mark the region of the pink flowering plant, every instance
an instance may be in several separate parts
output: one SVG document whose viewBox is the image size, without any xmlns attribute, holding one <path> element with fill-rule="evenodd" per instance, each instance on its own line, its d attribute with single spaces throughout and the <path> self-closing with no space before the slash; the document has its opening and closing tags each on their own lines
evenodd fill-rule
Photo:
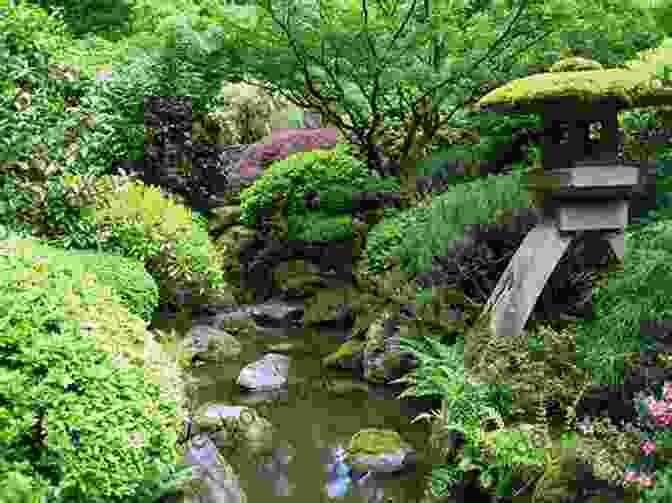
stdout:
<svg viewBox="0 0 672 503">
<path fill-rule="evenodd" d="M 672 389 L 672 383 L 665 382 L 661 389 L 657 390 L 656 396 L 641 397 L 638 406 L 643 429 L 641 434 L 642 440 L 640 447 L 642 456 L 638 465 L 627 467 L 625 477 L 626 482 L 638 482 L 641 487 L 648 490 L 644 492 L 642 501 L 658 501 L 669 500 L 672 495 L 672 479 L 672 470 L 664 470 L 663 474 L 667 484 L 663 483 L 657 487 L 655 475 L 656 469 L 656 459 L 655 455 L 659 448 L 672 447 Z"/>
</svg>

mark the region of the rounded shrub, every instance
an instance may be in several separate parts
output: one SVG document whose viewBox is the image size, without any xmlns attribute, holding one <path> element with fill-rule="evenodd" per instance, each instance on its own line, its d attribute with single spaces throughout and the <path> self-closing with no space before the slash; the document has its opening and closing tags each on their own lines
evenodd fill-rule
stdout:
<svg viewBox="0 0 672 503">
<path fill-rule="evenodd" d="M 0 407 L 0 478 L 20 483 L 11 491 L 0 490 L 0 501 L 22 501 L 13 497 L 28 493 L 31 501 L 38 501 L 36 488 L 49 490 L 44 501 L 54 502 L 77 501 L 141 501 L 132 498 L 139 481 L 154 479 L 158 467 L 171 465 L 178 461 L 177 432 L 173 429 L 180 412 L 176 401 L 165 399 L 155 370 L 136 362 L 128 366 L 120 365 L 112 358 L 117 343 L 123 342 L 125 347 L 136 341 L 143 345 L 145 322 L 129 313 L 114 293 L 89 275 L 82 275 L 68 263 L 56 260 L 36 265 L 33 255 L 16 254 L 0 262 L 0 321 L 6 328 L 0 335 L 3 353 L 0 363 L 5 389 L 11 390 L 11 400 L 0 391 L 4 407 Z M 31 425 L 41 412 L 49 419 L 43 425 L 49 436 L 41 441 Z M 129 448 L 129 436 L 132 432 L 144 440 L 143 448 Z M 99 328 L 85 335 L 78 320 L 90 320 Z M 110 330 L 117 338 L 111 343 Z"/>
<path fill-rule="evenodd" d="M 336 185 L 358 185 L 368 176 L 364 164 L 352 157 L 350 147 L 340 143 L 332 150 L 316 150 L 293 154 L 283 160 L 273 163 L 255 183 L 241 192 L 241 223 L 250 226 L 255 226 L 257 209 L 271 207 L 273 194 L 286 194 L 288 203 L 288 215 L 305 213 L 305 193 L 310 192 L 320 193 Z"/>
<path fill-rule="evenodd" d="M 315 212 L 302 215 L 296 215 L 288 217 L 288 239 L 309 241 L 326 240 L 347 240 L 352 238 L 352 215 L 333 215 L 323 212 Z"/>
<path fill-rule="evenodd" d="M 370 177 L 363 179 L 357 183 L 342 185 L 337 185 L 329 188 L 319 194 L 320 203 L 319 205 L 320 209 L 328 213 L 336 214 L 341 213 L 350 213 L 353 208 L 353 195 L 357 193 L 388 192 L 399 193 L 400 187 L 398 178 L 394 177 Z"/>
<path fill-rule="evenodd" d="M 147 186 L 138 181 L 118 185 L 114 190 L 110 190 L 115 177 L 101 177 L 104 181 L 99 182 L 95 215 L 97 226 L 96 232 L 104 250 L 114 252 L 143 261 L 147 270 L 161 286 L 178 283 L 199 285 L 202 293 L 207 287 L 220 288 L 224 286 L 221 266 L 222 258 L 215 252 L 202 219 L 193 217 L 190 208 L 180 205 L 167 195 L 163 194 L 159 187 Z"/>
</svg>

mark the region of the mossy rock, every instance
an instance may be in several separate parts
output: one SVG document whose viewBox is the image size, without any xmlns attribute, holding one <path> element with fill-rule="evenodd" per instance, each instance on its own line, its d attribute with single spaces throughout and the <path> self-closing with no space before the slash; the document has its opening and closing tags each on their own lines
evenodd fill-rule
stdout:
<svg viewBox="0 0 672 503">
<path fill-rule="evenodd" d="M 238 319 L 224 318 L 218 322 L 218 328 L 233 335 L 238 339 L 254 336 L 256 335 L 256 323 L 250 318 Z"/>
<path fill-rule="evenodd" d="M 370 304 L 363 302 L 362 305 L 370 305 L 369 309 L 358 311 L 355 316 L 355 320 L 351 332 L 354 338 L 364 337 L 369 328 L 376 320 L 380 315 L 380 310 L 384 305 L 379 299 L 374 297 L 367 293 L 363 299 L 371 298 L 376 299 L 376 303 L 371 302 Z"/>
<path fill-rule="evenodd" d="M 314 295 L 325 286 L 324 282 L 320 274 L 318 266 L 313 266 L 310 262 L 300 259 L 293 259 L 276 266 L 273 271 L 273 282 L 276 287 L 282 291 L 289 292 L 301 292 L 302 296 L 306 297 Z"/>
<path fill-rule="evenodd" d="M 352 368 L 352 360 L 355 355 L 362 352 L 366 343 L 360 340 L 352 339 L 342 344 L 337 350 L 337 351 L 327 356 L 323 359 L 323 364 L 327 367 Z"/>
<path fill-rule="evenodd" d="M 404 443 L 399 434 L 395 431 L 370 428 L 358 431 L 352 438 L 347 449 L 349 453 L 353 454 L 357 453 L 366 454 L 379 454 L 394 451 L 402 447 Z"/>
<path fill-rule="evenodd" d="M 319 290 L 315 296 L 305 300 L 304 323 L 307 326 L 314 325 L 325 322 L 334 321 L 340 317 L 341 310 L 346 306 L 352 306 L 354 311 L 359 312 L 363 307 L 363 299 L 360 292 L 355 288 L 351 286 L 346 288 L 334 288 Z"/>
<path fill-rule="evenodd" d="M 369 470 L 367 458 L 379 456 L 391 456 L 398 457 L 402 462 L 408 452 L 413 450 L 409 443 L 404 442 L 397 431 L 372 428 L 360 430 L 352 437 L 346 450 L 346 462 L 352 466 L 355 470 Z"/>
</svg>

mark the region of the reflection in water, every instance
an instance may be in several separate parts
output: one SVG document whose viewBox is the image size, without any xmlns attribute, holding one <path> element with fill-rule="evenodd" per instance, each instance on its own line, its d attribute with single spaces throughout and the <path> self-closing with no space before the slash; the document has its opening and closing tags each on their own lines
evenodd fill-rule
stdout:
<svg viewBox="0 0 672 503">
<path fill-rule="evenodd" d="M 355 495 L 360 494 L 368 496 L 368 501 L 371 503 L 379 499 L 371 499 L 370 490 L 363 493 L 362 489 L 370 489 L 363 486 L 371 477 L 371 472 L 359 473 L 352 470 L 351 466 L 344 462 L 346 450 L 340 445 L 331 450 L 333 462 L 327 465 L 328 478 L 327 487 L 327 494 L 332 498 L 337 498 L 352 494 Z M 384 496 L 382 488 L 374 488 L 374 496 Z"/>
<path fill-rule="evenodd" d="M 257 468 L 257 473 L 260 479 L 269 480 L 272 484 L 274 496 L 290 496 L 294 491 L 294 485 L 289 483 L 288 472 L 288 466 L 294 458 L 294 453 L 290 446 L 282 446 L 274 449 L 270 459 L 260 462 Z"/>
<path fill-rule="evenodd" d="M 356 432 L 364 428 L 396 429 L 405 440 L 420 450 L 427 442 L 429 428 L 422 422 L 410 423 L 416 415 L 441 406 L 425 400 L 413 399 L 397 400 L 402 385 L 375 386 L 367 383 L 368 392 L 332 392 L 322 384 L 327 378 L 341 381 L 350 377 L 343 371 L 323 368 L 321 359 L 338 349 L 343 340 L 321 329 L 284 338 L 277 338 L 266 334 L 240 337 L 242 352 L 235 360 L 204 364 L 189 373 L 198 383 L 194 391 L 195 408 L 210 401 L 229 406 L 247 405 L 252 407 L 277 429 L 271 451 L 263 458 L 244 449 L 225 454 L 225 458 L 232 464 L 250 503 L 298 502 L 371 503 L 418 503 L 424 500 L 425 479 L 432 467 L 423 464 L 403 473 L 366 475 L 353 470 L 343 462 L 343 447 Z M 298 343 L 310 347 L 311 351 L 288 352 L 292 359 L 287 386 L 276 396 L 243 392 L 235 382 L 242 368 L 268 352 L 268 345 L 279 341 Z M 175 344 L 179 344 L 190 326 L 190 319 L 171 319 L 156 323 L 156 328 L 169 332 L 172 327 L 179 335 Z M 357 377 L 352 376 L 353 383 L 360 383 Z"/>
</svg>

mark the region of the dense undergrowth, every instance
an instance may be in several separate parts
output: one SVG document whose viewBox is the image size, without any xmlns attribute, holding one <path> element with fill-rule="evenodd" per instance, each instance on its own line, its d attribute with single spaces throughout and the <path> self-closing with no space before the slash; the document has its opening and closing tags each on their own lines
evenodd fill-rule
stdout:
<svg viewBox="0 0 672 503">
<path fill-rule="evenodd" d="M 147 419 L 140 408 L 147 396 L 155 396 L 155 387 L 139 388 L 130 369 L 126 374 L 113 367 L 104 352 L 85 344 L 71 325 L 63 322 L 65 310 L 61 293 L 66 289 L 80 290 L 81 268 L 65 267 L 61 270 L 35 270 L 44 280 L 38 288 L 18 292 L 12 282 L 17 273 L 35 269 L 35 263 L 3 262 L 0 320 L 3 329 L 0 341 L 0 454 L 0 479 L 12 480 L 12 485 L 0 494 L 0 503 L 40 503 L 44 501 L 69 503 L 96 502 L 154 503 L 160 495 L 161 482 L 174 476 L 175 437 L 149 434 L 155 443 L 138 451 L 117 449 L 127 441 L 120 438 L 101 440 L 100 445 L 108 444 L 107 459 L 111 464 L 91 473 L 79 457 L 99 444 L 94 441 L 77 452 L 78 438 L 70 426 L 93 435 L 101 426 L 87 420 L 68 378 L 74 375 L 86 376 L 87 408 L 105 410 L 110 404 L 104 400 L 123 391 L 129 394 L 120 398 L 125 412 L 104 418 L 155 433 L 160 428 Z M 79 37 L 65 31 L 59 22 L 41 10 L 24 7 L 0 19 L 0 39 L 3 50 L 0 61 L 14 73 L 26 67 L 23 78 L 34 82 L 33 111 L 15 121 L 13 80 L 0 79 L 0 128 L 4 160 L 30 161 L 36 137 L 46 144 L 54 160 L 64 161 L 63 140 L 65 129 L 78 123 L 78 115 L 67 108 L 71 99 L 80 97 L 80 104 L 96 112 L 102 127 L 83 133 L 81 159 L 66 164 L 67 174 L 105 175 L 115 160 L 141 158 L 143 150 L 141 106 L 144 95 L 176 94 L 185 89 L 198 90 L 201 106 L 217 102 L 209 83 L 224 75 L 224 69 L 200 76 L 186 65 L 180 69 L 194 81 L 165 79 L 171 60 L 161 58 L 159 49 L 172 39 L 178 10 L 194 20 L 186 39 L 221 16 L 240 14 L 243 20 L 250 12 L 223 9 L 201 17 L 202 8 L 184 2 L 177 6 L 163 2 L 137 5 L 130 33 L 101 33 Z M 639 319 L 669 319 L 672 305 L 668 295 L 670 253 L 668 243 L 670 203 L 664 191 L 659 192 L 659 210 L 647 216 L 649 225 L 628 229 L 628 253 L 623 270 L 612 277 L 606 287 L 595 289 L 595 320 L 577 327 L 577 358 L 603 382 L 618 382 L 622 368 L 620 355 L 637 349 L 636 331 Z M 529 206 L 528 195 L 520 188 L 520 170 L 511 176 L 471 180 L 435 198 L 429 205 L 402 212 L 392 211 L 368 236 L 369 265 L 373 273 L 381 270 L 386 256 L 399 256 L 404 269 L 415 272 L 426 271 L 435 255 L 443 255 L 447 242 L 462 237 L 464 224 L 491 222 L 497 209 Z M 420 393 L 449 394 L 438 378 L 449 352 L 453 378 L 460 375 L 460 348 L 438 348 L 439 357 L 422 359 Z M 30 435 L 34 398 L 56 410 L 71 410 L 49 416 L 60 433 L 48 449 L 34 448 L 39 435 Z M 50 244 L 95 253 L 84 215 L 65 211 L 51 216 L 63 222 L 70 239 Z M 16 225 L 16 212 L 32 202 L 20 198 L 10 180 L 0 181 L 0 224 L 29 237 L 30 228 Z M 530 118 L 496 117 L 497 129 L 469 154 L 477 158 L 487 158 L 498 146 L 498 142 Z M 78 64 L 85 79 L 80 83 L 47 79 L 47 62 L 55 61 Z M 302 220 L 296 226 L 297 235 L 308 226 L 313 233 L 347 238 L 347 216 L 322 226 Z M 154 301 L 135 297 L 131 289 L 120 293 L 117 302 L 128 306 L 131 315 L 148 316 L 141 306 L 152 306 Z M 483 401 L 498 411 L 505 411 L 509 398 L 504 390 L 484 389 Z M 78 473 L 84 481 L 80 489 L 92 491 L 78 497 L 74 485 L 58 495 L 46 483 L 73 482 Z M 112 70 L 119 78 L 110 83 L 94 83 L 95 72 L 102 69 Z M 59 370 L 46 381 L 39 381 L 46 363 L 42 351 L 53 355 L 48 366 Z M 3 392 L 23 389 L 15 403 L 7 403 Z M 56 179 L 50 186 L 54 202 L 62 192 L 62 183 Z M 80 292 L 83 304 L 100 302 L 100 297 Z M 113 374 L 121 386 L 110 387 L 108 377 Z M 459 146 L 441 154 L 460 156 Z M 672 181 L 670 174 L 661 173 L 661 183 Z M 491 115 L 482 122 L 494 128 Z M 166 417 L 176 415 L 173 409 L 164 409 Z M 90 392 L 105 388 L 109 395 Z M 30 314 L 25 310 L 28 304 L 36 308 Z M 670 153 L 661 152 L 658 158 L 662 160 Z M 26 346 L 27 334 L 34 344 Z M 309 217 L 319 221 L 321 214 Z"/>
</svg>

